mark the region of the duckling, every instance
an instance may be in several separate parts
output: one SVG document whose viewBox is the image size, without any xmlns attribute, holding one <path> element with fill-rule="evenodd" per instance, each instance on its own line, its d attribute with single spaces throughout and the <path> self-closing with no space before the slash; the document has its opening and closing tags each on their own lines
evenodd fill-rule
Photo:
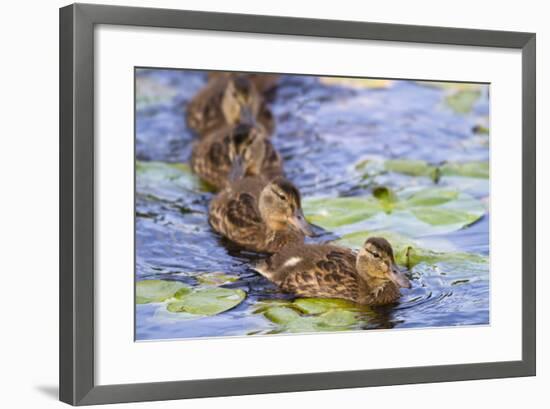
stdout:
<svg viewBox="0 0 550 409">
<path fill-rule="evenodd" d="M 302 211 L 300 194 L 297 188 L 289 181 L 281 176 L 269 181 L 260 175 L 255 177 L 246 177 L 230 185 L 213 198 L 209 207 L 209 222 L 213 229 L 245 249 L 257 252 L 274 253 L 287 245 L 303 243 L 305 239 L 304 235 L 312 236 L 313 232 L 310 226 L 306 221 Z"/>
<path fill-rule="evenodd" d="M 288 292 L 300 297 L 338 298 L 349 300 L 359 304 L 372 306 L 390 304 L 396 302 L 400 296 L 399 288 L 410 288 L 411 284 L 407 277 L 396 267 L 392 247 L 386 239 L 379 237 L 370 237 L 364 244 L 358 254 L 349 249 L 327 244 L 322 245 L 304 244 L 289 246 L 265 260 L 259 262 L 255 268 L 259 273 L 279 286 L 283 291 Z"/>
<path fill-rule="evenodd" d="M 191 166 L 194 172 L 211 185 L 217 189 L 222 189 L 230 183 L 238 180 L 245 176 L 263 175 L 268 180 L 283 174 L 282 159 L 269 140 L 265 129 L 260 125 L 252 126 L 248 124 L 239 124 L 231 127 L 227 126 L 206 136 L 197 142 L 194 147 L 191 160 Z"/>
<path fill-rule="evenodd" d="M 277 74 L 271 74 L 249 73 L 247 76 L 254 84 L 258 90 L 260 92 L 265 95 L 269 93 L 275 89 L 277 85 L 280 76 Z M 224 76 L 228 76 L 243 75 L 241 74 L 227 72 L 215 71 L 211 71 L 208 75 L 209 80 L 218 78 Z"/>
<path fill-rule="evenodd" d="M 226 125 L 233 125 L 240 122 L 253 124 L 259 120 L 270 134 L 273 130 L 274 124 L 273 117 L 264 102 L 263 98 L 254 85 L 247 77 L 242 75 L 237 77 L 227 76 L 222 76 L 212 79 L 190 102 L 187 107 L 187 125 L 201 136 L 205 136 L 211 132 Z"/>
</svg>

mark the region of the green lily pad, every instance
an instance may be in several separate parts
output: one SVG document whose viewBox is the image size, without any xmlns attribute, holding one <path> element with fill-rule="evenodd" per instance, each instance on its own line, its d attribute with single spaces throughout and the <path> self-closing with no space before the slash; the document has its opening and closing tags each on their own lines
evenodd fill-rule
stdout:
<svg viewBox="0 0 550 409">
<path fill-rule="evenodd" d="M 425 248 L 420 241 L 394 232 L 386 231 L 359 231 L 344 235 L 344 236 L 334 243 L 356 249 L 361 248 L 368 237 L 377 236 L 386 238 L 392 246 L 397 264 L 404 266 L 410 269 L 421 263 L 432 265 L 439 263 L 449 263 L 455 265 L 459 265 L 462 263 L 475 263 L 488 264 L 488 258 L 479 254 L 454 251 L 441 251 Z M 447 245 L 443 244 L 442 248 Z"/>
<path fill-rule="evenodd" d="M 144 280 L 136 283 L 136 304 L 143 304 L 157 302 L 162 302 L 174 296 L 175 292 L 188 290 L 185 284 L 177 281 L 159 280 Z"/>
<path fill-rule="evenodd" d="M 275 332 L 301 333 L 308 332 L 333 331 L 353 329 L 357 324 L 359 320 L 358 314 L 354 312 L 341 309 L 332 309 L 317 315 L 304 315 L 289 307 L 280 307 L 276 306 L 271 308 L 264 312 L 264 317 L 280 327 Z"/>
<path fill-rule="evenodd" d="M 455 176 L 459 176 L 477 178 L 489 178 L 489 162 L 466 162 L 464 163 L 446 163 L 440 167 L 442 175 Z"/>
<path fill-rule="evenodd" d="M 375 176 L 383 172 L 392 172 L 412 176 L 421 176 L 428 177 L 435 181 L 439 181 L 442 176 L 456 176 L 474 178 L 489 178 L 489 162 L 485 161 L 457 162 L 448 162 L 441 165 L 432 165 L 425 161 L 421 160 L 395 159 L 397 160 L 388 160 L 383 162 L 372 160 L 364 160 L 358 163 L 355 167 L 359 171 L 363 172 L 365 176 L 370 177 Z"/>
<path fill-rule="evenodd" d="M 357 310 L 357 304 L 353 303 L 353 302 L 341 299 L 334 299 L 312 298 L 299 298 L 301 299 L 296 299 L 293 303 L 294 306 L 302 312 L 306 314 L 318 314 L 326 312 L 330 310 L 336 309 L 340 309 Z"/>
<path fill-rule="evenodd" d="M 136 180 L 137 190 L 140 194 L 149 196 L 159 200 L 174 201 L 181 199 L 183 191 L 209 191 L 209 188 L 204 184 L 192 173 L 190 168 L 187 164 L 158 162 L 150 161 L 136 161 Z"/>
<path fill-rule="evenodd" d="M 375 193 L 378 197 L 374 195 L 360 197 L 306 198 L 303 202 L 303 209 L 308 221 L 339 234 L 346 234 L 361 230 L 389 230 L 412 237 L 417 237 L 422 235 L 447 233 L 461 228 L 476 221 L 484 215 L 485 209 L 483 203 L 467 194 L 454 190 L 439 188 L 427 188 L 423 189 L 411 188 L 395 193 Z"/>
<path fill-rule="evenodd" d="M 233 289 L 214 287 L 209 288 L 199 288 L 187 293 L 175 295 L 175 300 L 168 303 L 167 310 L 176 313 L 186 313 L 195 316 L 207 316 L 216 315 L 235 307 L 241 303 L 246 298 L 246 293 L 239 289 Z"/>
<path fill-rule="evenodd" d="M 202 285 L 209 286 L 219 286 L 231 283 L 237 281 L 238 277 L 231 275 L 226 274 L 222 272 L 213 272 L 209 273 L 205 273 L 201 274 L 196 277 L 198 282 Z"/>
<path fill-rule="evenodd" d="M 387 171 L 399 173 L 414 176 L 431 176 L 434 171 L 434 167 L 430 165 L 425 161 L 421 160 L 411 160 L 398 159 L 394 160 L 388 160 L 384 162 L 384 167 Z"/>
<path fill-rule="evenodd" d="M 462 90 L 471 91 L 479 91 L 485 84 L 456 82 L 444 81 L 416 81 L 419 85 L 453 91 L 464 91 Z"/>
<path fill-rule="evenodd" d="M 477 90 L 468 89 L 464 89 L 447 96 L 445 99 L 445 104 L 457 113 L 464 114 L 469 113 L 472 109 L 474 105 L 481 95 L 481 91 Z"/>
<path fill-rule="evenodd" d="M 136 107 L 137 111 L 147 108 L 152 105 L 156 105 L 169 103 L 177 93 L 176 89 L 162 83 L 158 82 L 151 78 L 138 76 L 136 79 Z"/>
<path fill-rule="evenodd" d="M 386 79 L 359 78 L 339 77 L 321 77 L 320 82 L 326 85 L 334 85 L 354 88 L 361 89 L 365 88 L 368 89 L 384 89 L 390 87 L 394 81 Z"/>
<path fill-rule="evenodd" d="M 254 310 L 254 313 L 262 315 L 278 327 L 273 332 L 288 332 L 288 333 L 334 331 L 357 329 L 368 321 L 369 317 L 372 313 L 369 307 L 361 306 L 350 301 L 337 299 L 309 298 L 300 298 L 293 301 L 283 300 L 275 300 L 260 302 L 259 307 Z"/>
<path fill-rule="evenodd" d="M 337 198 L 306 198 L 303 202 L 303 210 L 309 222 L 319 225 L 327 229 L 331 229 L 343 225 L 356 223 L 372 217 L 383 210 L 378 200 L 373 197 L 361 198 L 352 197 L 346 198 L 339 197 Z"/>
</svg>

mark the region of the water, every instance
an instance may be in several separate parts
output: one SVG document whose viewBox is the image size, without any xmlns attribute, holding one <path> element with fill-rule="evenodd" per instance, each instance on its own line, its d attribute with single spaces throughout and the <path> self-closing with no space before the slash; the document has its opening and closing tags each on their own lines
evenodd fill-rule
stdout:
<svg viewBox="0 0 550 409">
<path fill-rule="evenodd" d="M 207 205 L 213 194 L 189 180 L 161 182 L 141 176 L 138 171 L 136 199 L 136 279 L 164 279 L 181 281 L 191 286 L 200 285 L 197 279 L 201 274 L 216 272 L 232 277 L 233 281 L 224 283 L 222 287 L 243 289 L 247 298 L 237 307 L 217 315 L 190 320 L 179 319 L 177 314 L 167 312 L 164 304 L 139 304 L 136 311 L 136 338 L 140 340 L 261 334 L 288 332 L 472 325 L 489 323 L 489 210 L 476 223 L 442 234 L 425 234 L 414 239 L 430 250 L 473 255 L 473 260 L 448 260 L 444 258 L 435 263 L 420 263 L 409 271 L 414 287 L 404 291 L 398 304 L 381 308 L 354 310 L 353 320 L 340 327 L 329 327 L 304 313 L 298 322 L 276 322 L 257 312 L 259 303 L 271 300 L 293 300 L 248 267 L 259 255 L 240 250 L 212 232 L 207 222 Z M 283 76 L 271 105 L 278 126 L 272 140 L 284 159 L 286 175 L 299 187 L 304 198 L 318 197 L 361 196 L 368 194 L 374 182 L 397 190 L 412 186 L 431 187 L 435 184 L 430 178 L 391 173 L 378 174 L 375 179 L 365 178 L 355 165 L 365 159 L 381 160 L 394 159 L 423 160 L 431 163 L 489 161 L 488 136 L 474 132 L 474 126 L 485 125 L 489 112 L 487 88 L 481 86 L 481 96 L 467 114 L 455 112 L 443 103 L 450 89 L 428 86 L 412 81 L 396 81 L 388 88 L 357 88 L 321 83 L 316 77 L 298 76 Z M 183 113 L 185 105 L 207 79 L 204 72 L 174 70 L 141 70 L 137 72 L 136 155 L 139 163 L 159 162 L 188 163 L 194 136 L 186 126 Z M 457 189 L 486 204 L 489 196 L 489 179 L 464 177 L 444 177 L 437 186 Z M 339 238 L 337 233 L 325 232 L 317 241 Z"/>
</svg>

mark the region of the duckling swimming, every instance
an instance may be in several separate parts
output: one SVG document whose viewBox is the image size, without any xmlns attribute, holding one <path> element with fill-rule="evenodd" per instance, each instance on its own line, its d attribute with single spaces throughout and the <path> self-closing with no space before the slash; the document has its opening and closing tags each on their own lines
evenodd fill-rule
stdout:
<svg viewBox="0 0 550 409">
<path fill-rule="evenodd" d="M 188 126 L 202 136 L 206 135 L 217 129 L 227 125 L 234 125 L 238 123 L 246 123 L 253 124 L 257 121 L 261 122 L 268 132 L 272 132 L 274 124 L 273 118 L 262 97 L 252 82 L 244 75 L 238 76 L 220 76 L 212 79 L 188 104 L 186 117 Z"/>
<path fill-rule="evenodd" d="M 279 79 L 279 74 L 271 74 L 249 73 L 247 76 L 254 84 L 260 93 L 265 94 L 269 93 L 275 89 L 278 83 Z M 236 73 L 226 72 L 211 71 L 208 75 L 208 80 L 214 79 L 225 76 L 229 76 L 244 75 Z"/>
<path fill-rule="evenodd" d="M 280 156 L 271 143 L 264 128 L 260 125 L 252 126 L 245 123 L 230 127 L 227 126 L 204 137 L 196 143 L 192 153 L 191 166 L 194 172 L 211 185 L 217 189 L 221 189 L 245 176 L 251 176 L 262 175 L 268 180 L 283 174 L 282 161 Z"/>
<path fill-rule="evenodd" d="M 286 247 L 266 260 L 259 262 L 255 268 L 262 275 L 279 286 L 284 291 L 303 297 L 337 298 L 350 300 L 359 304 L 372 306 L 390 304 L 396 302 L 400 296 L 399 288 L 410 288 L 411 284 L 407 277 L 397 269 L 395 262 L 392 247 L 386 239 L 378 237 L 370 237 L 365 243 L 357 255 L 349 249 L 331 245 L 311 245 L 301 244 Z"/>
<path fill-rule="evenodd" d="M 312 236 L 313 232 L 306 221 L 301 208 L 301 200 L 299 191 L 291 182 L 282 177 L 278 177 L 268 182 L 263 176 L 256 177 L 246 177 L 230 185 L 216 196 L 211 202 L 209 208 L 209 221 L 214 230 L 246 249 L 258 252 L 274 253 L 290 244 L 299 244 L 304 242 L 304 235 Z"/>
</svg>

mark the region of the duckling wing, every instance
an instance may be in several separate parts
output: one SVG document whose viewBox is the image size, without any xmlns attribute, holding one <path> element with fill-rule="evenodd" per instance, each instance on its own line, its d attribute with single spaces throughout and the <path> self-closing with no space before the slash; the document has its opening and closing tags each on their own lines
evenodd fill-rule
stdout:
<svg viewBox="0 0 550 409">
<path fill-rule="evenodd" d="M 231 165 L 229 154 L 228 142 L 224 138 L 226 132 L 218 132 L 200 140 L 196 143 L 192 153 L 191 164 L 193 171 L 203 179 L 216 188 L 222 188 L 227 184 L 227 180 Z"/>
<path fill-rule="evenodd" d="M 221 112 L 221 101 L 223 97 L 223 84 L 221 78 L 206 85 L 189 103 L 187 107 L 187 113 L 186 118 L 188 126 L 192 129 L 202 134 L 224 123 Z"/>
<path fill-rule="evenodd" d="M 234 226 L 238 228 L 249 228 L 254 226 L 258 226 L 262 224 L 262 219 L 260 215 L 259 210 L 256 205 L 256 200 L 250 193 L 242 192 L 228 202 L 227 207 L 226 216 L 229 222 Z"/>
<path fill-rule="evenodd" d="M 308 263 L 308 268 L 302 270 L 298 264 L 297 269 L 291 273 L 287 274 L 281 285 L 282 290 L 304 297 L 340 298 L 356 300 L 359 288 L 357 276 L 355 269 L 355 258 L 352 253 L 347 251 L 333 248 Z"/>
</svg>

